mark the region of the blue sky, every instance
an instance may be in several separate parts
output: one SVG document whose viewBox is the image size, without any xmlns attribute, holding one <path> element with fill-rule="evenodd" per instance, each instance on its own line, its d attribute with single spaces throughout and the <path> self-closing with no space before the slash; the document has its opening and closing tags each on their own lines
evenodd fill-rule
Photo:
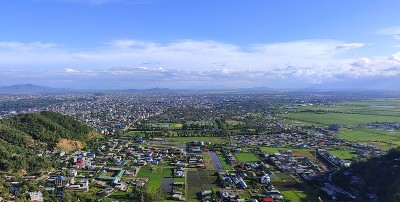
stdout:
<svg viewBox="0 0 400 202">
<path fill-rule="evenodd" d="M 214 0 L 193 1 L 185 0 L 1 0 L 0 5 L 0 73 L 2 77 L 0 85 L 31 83 L 48 86 L 81 89 L 118 89 L 163 87 L 179 89 L 230 88 L 242 88 L 263 86 L 275 88 L 341 88 L 396 89 L 400 84 L 400 7 L 400 1 L 345 0 L 326 1 L 314 0 L 293 1 L 253 0 L 242 1 Z"/>
</svg>

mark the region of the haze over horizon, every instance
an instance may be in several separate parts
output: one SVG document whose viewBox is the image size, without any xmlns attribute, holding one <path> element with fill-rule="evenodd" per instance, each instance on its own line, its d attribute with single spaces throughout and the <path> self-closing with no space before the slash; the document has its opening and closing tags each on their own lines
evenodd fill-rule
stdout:
<svg viewBox="0 0 400 202">
<path fill-rule="evenodd" d="M 400 24 L 399 1 L 392 0 L 376 1 L 351 1 L 341 0 L 326 2 L 312 0 L 300 1 L 242 1 L 233 3 L 229 1 L 139 0 L 5 0 L 0 2 L 0 73 L 2 77 L 0 86 L 28 83 L 58 88 L 87 89 L 128 89 L 132 88 L 211 89 L 246 88 L 264 86 L 274 88 L 306 88 L 310 87 L 336 89 L 350 88 L 355 89 L 396 89 L 400 84 Z"/>
</svg>

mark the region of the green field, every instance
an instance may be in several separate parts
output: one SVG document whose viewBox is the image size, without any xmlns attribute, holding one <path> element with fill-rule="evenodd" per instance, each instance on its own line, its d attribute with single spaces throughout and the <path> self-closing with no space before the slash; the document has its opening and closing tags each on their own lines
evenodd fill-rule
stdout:
<svg viewBox="0 0 400 202">
<path fill-rule="evenodd" d="M 291 190 L 289 191 L 282 191 L 281 193 L 284 197 L 292 202 L 305 202 L 314 201 L 318 201 L 318 197 L 312 194 L 306 192 L 300 191 Z"/>
<path fill-rule="evenodd" d="M 174 177 L 174 180 L 172 181 L 177 182 L 185 182 L 186 181 L 184 177 Z"/>
<path fill-rule="evenodd" d="M 360 125 L 365 123 L 380 122 L 396 122 L 400 123 L 400 99 L 377 99 L 375 100 L 360 102 L 345 102 L 337 105 L 325 106 L 304 106 L 296 108 L 281 116 L 291 123 L 298 124 L 300 123 L 325 126 L 332 124 L 347 125 L 353 125 L 350 127 L 342 127 L 337 136 L 338 138 L 350 141 L 370 144 L 378 146 L 384 149 L 388 149 L 393 147 L 400 146 L 400 131 L 388 131 L 384 130 L 368 129 L 361 126 L 354 128 L 354 125 Z M 353 154 L 340 152 L 336 156 L 348 159 L 354 156 Z"/>
<path fill-rule="evenodd" d="M 349 108 L 353 111 L 360 114 L 369 114 L 382 115 L 386 115 L 399 116 L 400 112 L 400 100 L 398 99 L 377 99 L 372 101 L 358 102 L 351 102 L 345 103 L 344 102 L 343 107 Z"/>
<path fill-rule="evenodd" d="M 341 113 L 331 112 L 297 112 L 295 113 L 289 113 L 281 116 L 284 118 L 293 119 L 295 120 L 313 124 L 328 125 L 332 124 L 347 125 L 355 125 L 364 123 L 377 122 L 400 122 L 400 116 L 386 116 L 378 115 L 356 114 Z"/>
<path fill-rule="evenodd" d="M 226 160 L 219 151 L 218 153 L 217 151 L 218 157 L 221 163 L 225 170 L 230 170 L 232 169 L 230 165 L 226 162 Z"/>
<path fill-rule="evenodd" d="M 290 174 L 279 172 L 281 171 L 276 171 L 275 173 L 274 171 L 275 177 L 272 181 L 273 186 L 280 191 L 283 196 L 290 201 L 296 202 L 317 201 L 318 195 L 316 195 L 316 192 L 314 193 L 313 187 L 300 179 L 299 177 L 288 175 Z"/>
<path fill-rule="evenodd" d="M 148 126 L 150 127 L 159 128 L 174 129 L 181 129 L 183 125 L 184 124 L 178 123 L 149 123 Z"/>
<path fill-rule="evenodd" d="M 148 178 L 149 180 L 147 186 L 155 190 L 160 188 L 162 178 L 165 177 L 171 177 L 172 175 L 172 167 L 156 167 L 156 170 L 154 171 L 148 166 L 142 166 L 139 171 L 138 176 L 140 178 Z"/>
<path fill-rule="evenodd" d="M 259 161 L 259 157 L 258 159 L 254 154 L 250 153 L 235 153 L 235 158 L 236 156 L 237 161 L 242 162 L 255 162 Z"/>
<path fill-rule="evenodd" d="M 340 103 L 336 105 L 328 106 L 306 106 L 300 107 L 295 110 L 299 111 L 303 111 L 307 110 L 314 111 L 337 112 L 342 113 L 353 113 L 358 114 L 377 115 L 400 116 L 400 99 L 377 99 L 375 100 L 359 102 L 348 102 Z"/>
<path fill-rule="evenodd" d="M 336 150 L 329 150 L 329 152 L 333 155 L 342 159 L 345 159 L 350 160 L 354 157 L 357 157 L 358 155 L 354 153 L 353 152 L 353 151 L 346 149 L 340 149 Z"/>
<path fill-rule="evenodd" d="M 181 129 L 183 125 L 184 124 L 178 123 L 166 123 L 169 124 L 169 127 L 167 128 L 172 129 Z"/>
<path fill-rule="evenodd" d="M 308 123 L 326 125 L 332 124 L 349 125 L 372 122 L 400 122 L 400 99 L 378 99 L 374 100 L 359 102 L 344 102 L 336 105 L 322 106 L 304 106 L 298 107 L 281 116 L 281 117 Z"/>
<path fill-rule="evenodd" d="M 361 128 L 359 129 L 345 129 L 341 130 L 338 134 L 338 137 L 342 139 L 356 142 L 367 143 L 380 146 L 384 148 L 385 149 L 391 148 L 396 146 L 400 146 L 400 132 L 390 132 L 383 130 Z"/>
</svg>

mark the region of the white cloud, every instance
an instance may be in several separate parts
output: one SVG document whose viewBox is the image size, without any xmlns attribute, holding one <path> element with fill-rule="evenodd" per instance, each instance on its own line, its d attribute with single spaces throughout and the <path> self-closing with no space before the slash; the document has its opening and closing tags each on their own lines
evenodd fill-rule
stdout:
<svg viewBox="0 0 400 202">
<path fill-rule="evenodd" d="M 115 40 L 110 43 L 110 45 L 115 46 L 115 47 L 124 49 L 129 48 L 135 46 L 147 46 L 152 43 L 148 43 L 140 41 L 128 39 L 123 39 L 119 40 Z"/>
<path fill-rule="evenodd" d="M 366 45 L 365 43 L 344 43 L 340 41 L 332 40 L 304 40 L 302 41 L 296 41 L 281 43 L 275 43 L 262 45 L 258 45 L 254 46 L 254 50 L 259 51 L 266 54 L 275 55 L 297 55 L 309 57 L 314 57 L 333 56 L 336 54 L 352 49 L 362 47 Z"/>
<path fill-rule="evenodd" d="M 217 82 L 240 81 L 249 83 L 262 82 L 266 79 L 294 79 L 303 80 L 312 83 L 320 83 L 341 77 L 354 78 L 381 76 L 395 76 L 400 75 L 400 52 L 386 57 L 353 58 L 348 55 L 352 50 L 366 46 L 368 44 L 329 40 L 308 40 L 266 44 L 257 44 L 250 47 L 242 47 L 232 44 L 227 44 L 215 41 L 204 41 L 184 40 L 166 44 L 160 44 L 129 39 L 122 40 L 115 40 L 105 46 L 89 51 L 73 51 L 58 47 L 50 43 L 35 42 L 31 43 L 11 42 L 0 42 L 0 70 L 14 66 L 22 67 L 28 72 L 34 68 L 39 67 L 57 76 L 62 73 L 71 77 L 88 78 L 107 78 L 108 76 L 133 79 L 182 80 L 186 81 L 195 80 L 200 82 L 209 81 Z"/>
<path fill-rule="evenodd" d="M 98 73 L 104 72 L 102 70 L 98 71 L 100 70 L 90 70 L 80 71 L 75 69 L 69 68 L 64 68 L 63 72 L 68 74 L 83 77 L 81 76 L 86 77 L 94 77 L 98 75 Z"/>
<path fill-rule="evenodd" d="M 35 42 L 29 43 L 24 43 L 12 41 L 13 42 L 0 42 L 0 50 L 2 49 L 20 51 L 26 51 L 38 49 L 50 49 L 55 47 L 55 45 L 50 43 Z"/>
<path fill-rule="evenodd" d="M 340 44 L 335 47 L 337 51 L 338 50 L 348 50 L 362 47 L 366 45 L 365 43 L 348 43 L 346 44 Z"/>
<path fill-rule="evenodd" d="M 158 71 L 163 72 L 167 72 L 169 70 L 164 69 L 166 68 L 160 67 L 159 66 Z"/>
<path fill-rule="evenodd" d="M 396 39 L 400 40 L 400 26 L 392 26 L 394 27 L 389 27 L 380 29 L 377 33 L 382 35 L 386 35 L 393 36 L 394 39 Z"/>
<path fill-rule="evenodd" d="M 227 68 L 224 68 L 222 71 L 222 73 L 227 74 L 231 73 L 231 70 Z"/>
<path fill-rule="evenodd" d="M 396 62 L 400 62 L 400 52 L 399 52 L 397 53 L 396 53 L 390 56 L 389 59 Z"/>
<path fill-rule="evenodd" d="M 222 64 L 232 70 L 241 70 L 246 69 L 261 70 L 268 69 L 275 66 L 286 66 L 286 64 L 291 64 L 297 66 L 324 66 L 330 64 L 336 64 L 348 58 L 344 57 L 338 57 L 342 54 L 365 45 L 364 43 L 343 43 L 342 41 L 326 40 L 292 41 L 294 42 L 279 43 L 255 45 L 250 48 L 250 51 L 243 51 L 239 46 L 231 44 L 226 44 L 214 41 L 201 41 L 185 40 L 163 45 L 150 42 L 146 42 L 127 39 L 123 40 L 115 40 L 107 46 L 93 51 L 79 52 L 71 52 L 60 48 L 56 48 L 53 44 L 35 43 L 28 44 L 11 42 L 13 43 L 5 42 L 0 43 L 0 47 L 10 47 L 16 50 L 25 51 L 22 55 L 17 52 L 7 51 L 1 51 L 4 57 L 4 61 L 0 61 L 0 65 L 5 63 L 9 64 L 44 65 L 60 65 L 79 66 L 83 68 L 89 66 L 99 67 L 120 66 L 143 66 L 144 61 L 158 61 L 155 65 L 167 68 L 209 70 L 215 69 L 215 64 Z"/>
<path fill-rule="evenodd" d="M 74 74 L 75 73 L 79 73 L 79 71 L 71 68 L 64 68 L 64 72 Z"/>
<path fill-rule="evenodd" d="M 389 27 L 383 28 L 379 30 L 378 29 L 378 34 L 387 35 L 392 35 L 399 34 L 400 32 L 400 26 L 391 26 L 393 27 Z"/>
</svg>

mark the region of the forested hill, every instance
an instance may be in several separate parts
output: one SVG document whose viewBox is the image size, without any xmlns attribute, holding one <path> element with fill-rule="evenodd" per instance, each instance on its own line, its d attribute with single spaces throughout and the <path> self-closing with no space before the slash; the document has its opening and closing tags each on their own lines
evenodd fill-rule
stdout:
<svg viewBox="0 0 400 202">
<path fill-rule="evenodd" d="M 40 114 L 34 113 L 17 115 L 0 120 L 0 171 L 15 171 L 24 170 L 31 172 L 40 169 L 47 169 L 50 165 L 50 161 L 48 157 L 41 157 L 36 154 L 42 154 L 54 150 L 61 140 L 73 141 L 77 145 L 83 146 L 96 133 L 93 129 L 74 119 L 72 117 L 53 112 L 41 112 Z"/>
<path fill-rule="evenodd" d="M 338 184 L 343 188 L 350 191 L 356 195 L 359 201 L 400 201 L 400 147 L 395 149 L 391 149 L 387 154 L 383 156 L 352 164 L 350 167 L 340 171 L 333 176 L 333 180 L 337 186 Z"/>
</svg>

